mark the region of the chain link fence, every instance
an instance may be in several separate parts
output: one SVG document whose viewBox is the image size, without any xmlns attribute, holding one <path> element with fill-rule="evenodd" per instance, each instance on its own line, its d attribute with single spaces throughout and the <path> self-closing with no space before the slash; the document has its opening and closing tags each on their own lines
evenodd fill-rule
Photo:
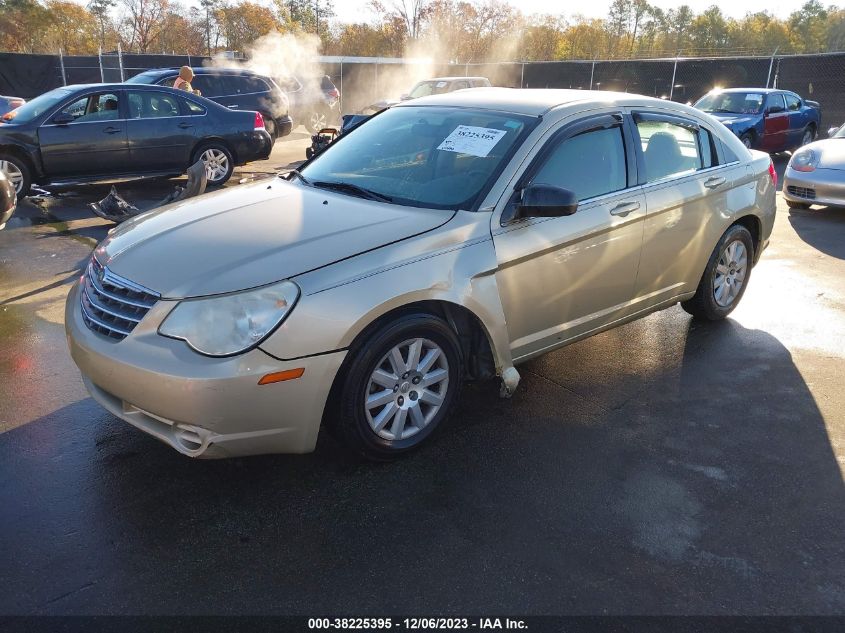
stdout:
<svg viewBox="0 0 845 633">
<path fill-rule="evenodd" d="M 342 112 L 355 112 L 384 99 L 397 99 L 421 79 L 439 76 L 485 76 L 495 85 L 516 88 L 551 88 L 596 89 L 635 93 L 683 102 L 693 102 L 713 87 L 776 87 L 790 90 L 822 104 L 825 126 L 842 124 L 845 120 L 845 52 L 814 55 L 659 59 L 655 60 L 573 61 L 436 64 L 421 60 L 354 58 L 324 58 L 320 60 L 324 72 L 330 76 L 341 92 Z M 31 98 L 57 86 L 80 83 L 119 82 L 149 68 L 204 65 L 209 58 L 185 55 L 154 55 L 124 54 L 119 51 L 90 56 L 0 54 L 0 93 Z"/>
</svg>

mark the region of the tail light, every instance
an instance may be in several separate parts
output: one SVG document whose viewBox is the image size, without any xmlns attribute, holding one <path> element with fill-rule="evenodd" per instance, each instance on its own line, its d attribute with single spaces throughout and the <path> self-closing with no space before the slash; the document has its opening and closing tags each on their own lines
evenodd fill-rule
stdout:
<svg viewBox="0 0 845 633">
<path fill-rule="evenodd" d="M 265 130 L 265 124 L 263 116 L 260 112 L 255 112 L 254 127 L 255 131 L 261 130 Z"/>
<path fill-rule="evenodd" d="M 339 98 L 339 91 L 335 88 L 336 89 L 332 89 L 327 92 L 327 95 L 332 98 Z"/>
<path fill-rule="evenodd" d="M 772 180 L 773 185 L 777 190 L 778 180 L 778 176 L 774 164 L 770 160 L 769 170 L 769 174 Z"/>
</svg>

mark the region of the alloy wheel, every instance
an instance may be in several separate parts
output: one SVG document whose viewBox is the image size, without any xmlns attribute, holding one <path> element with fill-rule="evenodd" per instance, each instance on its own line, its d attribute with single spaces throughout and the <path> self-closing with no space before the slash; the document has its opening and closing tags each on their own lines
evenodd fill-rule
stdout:
<svg viewBox="0 0 845 633">
<path fill-rule="evenodd" d="M 380 437 L 387 440 L 404 440 L 416 434 L 428 425 L 437 414 L 445 400 L 449 384 L 449 367 L 446 355 L 440 347 L 429 339 L 415 338 L 403 342 L 393 347 L 382 358 L 371 375 L 365 393 L 365 414 L 371 429 Z"/>
<path fill-rule="evenodd" d="M 316 133 L 328 126 L 327 125 L 327 117 L 324 112 L 315 111 L 310 114 L 309 121 L 312 129 Z"/>
<path fill-rule="evenodd" d="M 808 144 L 812 142 L 813 140 L 813 134 L 812 130 L 809 129 L 805 130 L 805 131 L 803 136 L 801 145 L 803 146 Z"/>
<path fill-rule="evenodd" d="M 223 179 L 228 171 L 229 164 L 229 160 L 227 156 L 222 150 L 211 148 L 206 150 L 202 153 L 201 158 L 205 166 L 207 180 L 212 183 L 218 182 Z"/>
<path fill-rule="evenodd" d="M 22 171 L 13 163 L 10 161 L 4 160 L 0 160 L 0 170 L 14 187 L 16 194 L 20 194 L 24 180 Z"/>
<path fill-rule="evenodd" d="M 715 302 L 721 307 L 727 307 L 731 305 L 741 291 L 746 276 L 748 262 L 747 249 L 741 240 L 735 240 L 727 244 L 722 252 L 715 270 L 713 289 Z"/>
</svg>

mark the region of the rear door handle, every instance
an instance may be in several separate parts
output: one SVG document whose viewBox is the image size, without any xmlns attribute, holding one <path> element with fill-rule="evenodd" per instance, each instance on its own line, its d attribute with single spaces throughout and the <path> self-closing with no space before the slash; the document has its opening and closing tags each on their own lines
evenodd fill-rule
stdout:
<svg viewBox="0 0 845 633">
<path fill-rule="evenodd" d="M 119 128 L 113 127 L 109 127 L 104 129 L 104 132 L 108 134 L 113 134 L 123 131 Z"/>
<path fill-rule="evenodd" d="M 716 188 L 722 185 L 726 182 L 726 177 L 712 177 L 705 180 L 704 186 L 711 189 Z"/>
<path fill-rule="evenodd" d="M 178 124 L 178 127 L 182 129 L 187 129 L 193 127 L 193 125 L 185 122 L 182 122 Z"/>
<path fill-rule="evenodd" d="M 640 203 L 635 201 L 631 202 L 622 202 L 618 204 L 609 211 L 611 215 L 623 217 L 634 211 L 640 209 Z"/>
</svg>

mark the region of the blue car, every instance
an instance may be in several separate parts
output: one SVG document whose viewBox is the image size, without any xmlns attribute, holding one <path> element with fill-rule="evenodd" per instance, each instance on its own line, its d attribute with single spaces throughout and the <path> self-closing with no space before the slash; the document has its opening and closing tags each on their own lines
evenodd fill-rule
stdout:
<svg viewBox="0 0 845 633">
<path fill-rule="evenodd" d="M 693 107 L 712 115 L 732 131 L 747 147 L 771 153 L 794 150 L 813 141 L 817 137 L 820 127 L 821 109 L 817 102 L 805 100 L 795 93 L 786 90 L 737 88 L 733 89 L 715 89 L 700 99 Z"/>
</svg>

